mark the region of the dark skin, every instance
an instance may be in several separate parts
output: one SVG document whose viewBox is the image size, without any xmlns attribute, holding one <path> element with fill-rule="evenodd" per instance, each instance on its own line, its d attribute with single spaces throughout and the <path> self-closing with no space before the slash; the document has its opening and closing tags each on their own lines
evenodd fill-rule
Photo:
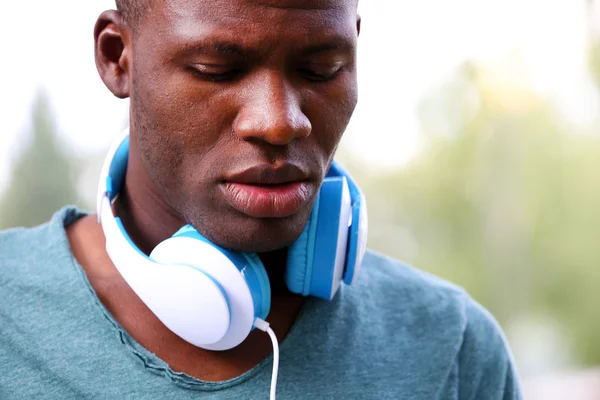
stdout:
<svg viewBox="0 0 600 400">
<path fill-rule="evenodd" d="M 125 187 L 115 204 L 115 213 L 119 215 L 134 242 L 147 254 L 161 241 L 169 237 L 188 222 L 214 242 L 226 248 L 259 253 L 269 275 L 273 292 L 271 311 L 268 320 L 280 340 L 289 332 L 302 305 L 303 299 L 289 292 L 284 283 L 286 247 L 298 237 L 307 221 L 316 195 L 356 104 L 356 42 L 360 25 L 353 0 L 155 0 L 134 31 L 116 11 L 106 11 L 99 17 L 95 30 L 96 63 L 102 80 L 115 96 L 130 99 L 131 144 Z M 89 216 L 69 226 L 68 233 L 73 251 L 102 302 L 122 326 L 140 343 L 176 370 L 203 380 L 220 381 L 238 376 L 252 368 L 271 352 L 271 343 L 265 333 L 253 332 L 239 347 L 223 352 L 211 352 L 192 346 L 168 330 L 145 306 L 126 284 L 104 251 L 105 239 L 95 216 Z M 307 173 L 310 197 L 297 213 L 281 218 L 255 218 L 235 209 L 224 200 L 221 187 L 229 175 L 256 165 L 278 166 L 286 163 L 295 165 Z"/>
</svg>

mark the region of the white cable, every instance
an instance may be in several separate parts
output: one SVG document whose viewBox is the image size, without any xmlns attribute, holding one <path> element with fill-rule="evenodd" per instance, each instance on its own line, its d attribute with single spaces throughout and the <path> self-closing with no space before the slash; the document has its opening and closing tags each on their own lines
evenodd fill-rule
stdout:
<svg viewBox="0 0 600 400">
<path fill-rule="evenodd" d="M 272 375 L 270 396 L 270 400 L 276 400 L 276 387 L 278 374 L 279 362 L 279 348 L 277 338 L 275 334 L 267 322 L 261 319 L 256 318 L 254 324 L 255 327 L 260 330 L 268 333 L 271 339 L 273 346 L 273 370 Z"/>
</svg>

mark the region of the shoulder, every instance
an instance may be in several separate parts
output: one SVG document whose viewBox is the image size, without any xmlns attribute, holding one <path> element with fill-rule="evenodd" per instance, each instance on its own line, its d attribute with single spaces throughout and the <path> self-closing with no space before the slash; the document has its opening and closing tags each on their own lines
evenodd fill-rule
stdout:
<svg viewBox="0 0 600 400">
<path fill-rule="evenodd" d="M 488 339 L 493 332 L 502 341 L 503 336 L 498 324 L 491 314 L 478 303 L 462 288 L 445 280 L 401 262 L 370 251 L 365 256 L 354 294 L 358 301 L 368 297 L 376 306 L 405 314 L 412 314 L 419 319 L 431 317 L 435 319 L 436 325 L 455 326 L 464 338 L 471 340 Z"/>
<path fill-rule="evenodd" d="M 367 323 L 389 338 L 388 344 L 415 353 L 414 364 L 430 376 L 439 376 L 446 385 L 454 385 L 461 394 L 460 398 L 520 399 L 519 387 L 511 354 L 503 333 L 494 317 L 470 296 L 464 289 L 430 274 L 400 262 L 373 252 L 368 252 L 365 257 L 355 291 L 348 287 L 344 294 L 353 293 L 350 301 L 367 315 Z"/>
<path fill-rule="evenodd" d="M 385 319 L 393 314 L 393 320 L 401 321 L 405 327 L 408 321 L 425 327 L 443 324 L 446 328 L 452 326 L 457 336 L 461 334 L 467 326 L 468 312 L 468 304 L 473 302 L 463 289 L 428 273 L 401 262 L 374 252 L 368 251 L 365 256 L 356 284 L 345 292 L 361 307 L 371 307 L 373 311 L 380 310 L 377 314 L 386 315 Z"/>
<path fill-rule="evenodd" d="M 0 287 L 21 278 L 29 280 L 42 279 L 41 275 L 45 275 L 45 270 L 59 263 L 63 263 L 71 257 L 68 240 L 66 235 L 65 228 L 69 224 L 84 215 L 84 214 L 71 207 L 66 207 L 54 214 L 50 221 L 41 225 L 30 228 L 13 228 L 0 232 Z"/>
</svg>

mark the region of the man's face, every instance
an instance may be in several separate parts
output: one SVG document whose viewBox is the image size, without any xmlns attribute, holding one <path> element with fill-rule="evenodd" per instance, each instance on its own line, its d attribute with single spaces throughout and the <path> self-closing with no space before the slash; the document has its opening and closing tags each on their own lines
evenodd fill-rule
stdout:
<svg viewBox="0 0 600 400">
<path fill-rule="evenodd" d="M 241 251 L 263 252 L 285 247 L 298 237 L 306 223 L 322 181 L 357 102 L 356 64 L 357 15 L 355 2 L 351 0 L 164 0 L 155 2 L 142 21 L 133 39 L 131 78 L 131 115 L 132 151 L 141 158 L 153 184 L 172 208 L 213 242 L 225 247 Z"/>
</svg>

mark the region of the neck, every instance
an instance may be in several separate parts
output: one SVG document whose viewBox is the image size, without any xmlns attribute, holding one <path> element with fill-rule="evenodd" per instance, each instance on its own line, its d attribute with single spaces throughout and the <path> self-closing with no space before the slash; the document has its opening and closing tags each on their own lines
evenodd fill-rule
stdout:
<svg viewBox="0 0 600 400">
<path fill-rule="evenodd" d="M 151 180 L 139 159 L 130 154 L 125 180 L 125 184 L 115 202 L 115 212 L 121 219 L 125 228 L 131 239 L 143 253 L 148 254 L 161 242 L 170 237 L 186 223 L 179 213 L 169 206 L 155 186 L 151 184 Z M 270 280 L 273 295 L 289 293 L 284 281 L 285 268 L 287 261 L 287 249 L 281 249 L 270 252 L 259 254 Z"/>
</svg>

